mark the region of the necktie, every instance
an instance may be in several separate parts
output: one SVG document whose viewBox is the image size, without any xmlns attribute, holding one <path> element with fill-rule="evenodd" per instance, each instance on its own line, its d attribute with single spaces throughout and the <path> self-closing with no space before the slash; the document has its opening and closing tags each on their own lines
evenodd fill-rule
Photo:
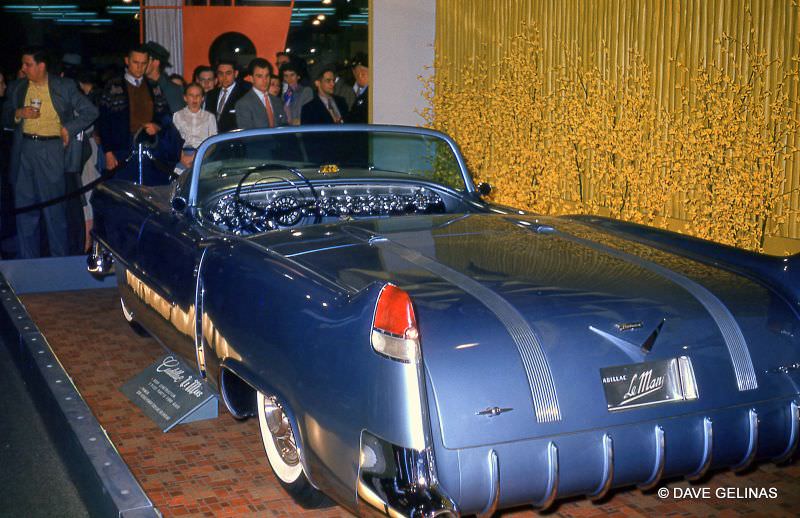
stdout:
<svg viewBox="0 0 800 518">
<path fill-rule="evenodd" d="M 141 80 L 137 78 L 135 78 L 134 81 L 134 86 L 138 88 Z"/>
<path fill-rule="evenodd" d="M 271 128 L 275 127 L 274 115 L 269 96 L 269 94 L 265 94 L 265 97 L 264 97 L 269 126 Z"/>
<path fill-rule="evenodd" d="M 217 120 L 219 120 L 222 113 L 223 108 L 227 99 L 228 92 L 228 88 L 224 88 L 220 97 L 219 102 L 217 108 Z"/>
<path fill-rule="evenodd" d="M 326 101 L 328 110 L 334 123 L 338 123 L 339 121 L 339 117 L 333 105 L 332 101 L 329 97 Z"/>
</svg>

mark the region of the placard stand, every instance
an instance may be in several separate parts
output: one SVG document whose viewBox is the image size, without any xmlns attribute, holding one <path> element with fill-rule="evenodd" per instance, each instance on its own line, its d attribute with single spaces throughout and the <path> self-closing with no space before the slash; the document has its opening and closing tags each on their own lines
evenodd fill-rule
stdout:
<svg viewBox="0 0 800 518">
<path fill-rule="evenodd" d="M 132 401 L 166 433 L 178 424 L 214 418 L 218 417 L 218 397 L 202 378 L 199 373 L 173 353 L 162 357 L 123 385 L 120 390 Z"/>
</svg>

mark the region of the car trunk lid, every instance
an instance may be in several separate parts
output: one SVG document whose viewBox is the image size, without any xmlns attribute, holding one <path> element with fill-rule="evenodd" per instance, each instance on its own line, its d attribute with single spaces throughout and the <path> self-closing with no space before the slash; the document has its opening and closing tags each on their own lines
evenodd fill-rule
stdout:
<svg viewBox="0 0 800 518">
<path fill-rule="evenodd" d="M 793 331 L 774 322 L 795 322 L 786 305 L 775 294 L 755 282 L 714 267 L 603 234 L 575 222 L 529 218 L 475 215 L 461 218 L 450 216 L 401 218 L 386 229 L 382 219 L 316 229 L 310 239 L 271 244 L 275 250 L 355 291 L 377 282 L 393 282 L 411 294 L 418 314 L 425 365 L 435 398 L 445 446 L 453 448 L 515 440 L 700 411 L 726 404 L 741 404 L 758 399 L 766 385 L 788 394 L 792 387 L 785 377 L 763 373 L 777 366 L 798 361 Z M 655 379 L 667 363 L 682 357 L 689 358 L 699 394 L 698 399 L 610 411 L 604 380 L 622 376 L 619 366 L 634 366 L 629 376 L 648 372 Z M 744 351 L 730 345 L 741 340 Z M 751 355 L 753 348 L 768 354 Z"/>
</svg>

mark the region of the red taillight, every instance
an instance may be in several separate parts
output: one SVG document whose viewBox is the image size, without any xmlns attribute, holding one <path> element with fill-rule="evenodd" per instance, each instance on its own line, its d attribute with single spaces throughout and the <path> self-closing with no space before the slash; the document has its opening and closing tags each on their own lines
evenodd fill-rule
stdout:
<svg viewBox="0 0 800 518">
<path fill-rule="evenodd" d="M 416 336 L 406 336 L 411 329 L 416 334 L 416 321 L 411 300 L 408 294 L 403 290 L 391 284 L 387 284 L 382 290 L 379 296 L 376 308 L 374 322 L 374 328 L 381 331 L 400 337 L 407 338 L 416 338 Z"/>
<path fill-rule="evenodd" d="M 415 362 L 418 357 L 419 335 L 412 303 L 409 295 L 403 290 L 388 283 L 379 294 L 375 312 L 371 340 L 373 348 L 378 352 L 394 359 L 406 362 Z"/>
</svg>

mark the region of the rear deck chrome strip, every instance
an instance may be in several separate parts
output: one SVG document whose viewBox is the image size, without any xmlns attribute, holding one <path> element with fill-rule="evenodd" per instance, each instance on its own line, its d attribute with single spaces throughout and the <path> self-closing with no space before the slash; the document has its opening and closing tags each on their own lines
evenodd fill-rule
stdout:
<svg viewBox="0 0 800 518">
<path fill-rule="evenodd" d="M 751 409 L 748 413 L 749 439 L 747 452 L 741 462 L 731 468 L 734 472 L 742 471 L 748 468 L 752 463 L 755 460 L 758 447 L 758 416 L 755 409 Z"/>
<path fill-rule="evenodd" d="M 488 459 L 490 480 L 490 495 L 486 506 L 481 512 L 477 514 L 477 518 L 489 518 L 496 512 L 499 502 L 499 460 L 496 451 L 493 449 L 489 451 Z"/>
<path fill-rule="evenodd" d="M 789 417 L 790 421 L 790 433 L 787 448 L 779 455 L 774 460 L 774 462 L 780 464 L 789 461 L 793 456 L 797 448 L 799 436 L 798 429 L 800 422 L 800 415 L 798 405 L 795 401 L 792 401 L 790 405 L 790 413 Z"/>
<path fill-rule="evenodd" d="M 654 426 L 655 456 L 655 462 L 653 472 L 648 480 L 637 486 L 643 491 L 647 491 L 655 487 L 661 479 L 664 471 L 665 461 L 665 436 L 663 428 L 659 425 Z"/>
<path fill-rule="evenodd" d="M 367 231 L 370 245 L 390 251 L 419 267 L 423 268 L 449 282 L 473 297 L 491 311 L 508 332 L 516 347 L 527 376 L 536 417 L 539 423 L 560 422 L 562 417 L 555 386 L 554 378 L 540 338 L 536 332 L 517 308 L 496 292 L 483 284 L 456 270 L 399 243 L 392 241 L 387 238 L 374 239 L 377 235 Z M 350 233 L 359 238 L 365 231 L 359 228 L 357 232 Z"/>
<path fill-rule="evenodd" d="M 603 475 L 601 482 L 596 491 L 588 496 L 592 501 L 597 501 L 602 499 L 605 497 L 612 486 L 614 475 L 614 453 L 613 440 L 607 432 L 603 437 L 602 442 L 604 462 Z"/>
<path fill-rule="evenodd" d="M 695 472 L 685 476 L 685 478 L 690 481 L 695 481 L 704 477 L 711 465 L 713 456 L 713 423 L 711 418 L 705 417 L 703 421 L 704 445 L 703 456 L 701 464 Z"/>
<path fill-rule="evenodd" d="M 608 246 L 566 233 L 561 229 L 557 235 L 595 250 L 614 256 L 621 260 L 635 264 L 653 272 L 673 282 L 691 294 L 706 310 L 716 324 L 722 336 L 729 354 L 739 391 L 752 390 L 758 388 L 757 378 L 746 340 L 736 320 L 724 303 L 705 287 L 682 274 L 678 273 L 655 262 Z"/>
<path fill-rule="evenodd" d="M 557 497 L 560 473 L 559 468 L 558 448 L 555 443 L 551 441 L 547 444 L 548 475 L 546 489 L 543 498 L 539 501 L 532 504 L 540 511 L 545 510 L 551 506 Z"/>
</svg>

